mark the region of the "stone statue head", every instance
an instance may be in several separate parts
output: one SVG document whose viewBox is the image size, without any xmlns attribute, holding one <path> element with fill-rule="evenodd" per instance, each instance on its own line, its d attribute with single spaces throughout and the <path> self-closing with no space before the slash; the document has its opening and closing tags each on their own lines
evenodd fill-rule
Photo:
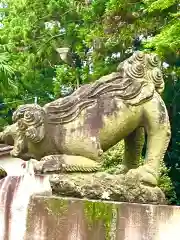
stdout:
<svg viewBox="0 0 180 240">
<path fill-rule="evenodd" d="M 18 107 L 18 109 L 14 112 L 13 117 L 13 121 L 17 123 L 19 132 L 29 141 L 33 143 L 38 143 L 42 141 L 45 135 L 45 112 L 43 109 L 43 108 L 36 104 L 25 104 L 27 105 L 22 105 Z"/>
</svg>

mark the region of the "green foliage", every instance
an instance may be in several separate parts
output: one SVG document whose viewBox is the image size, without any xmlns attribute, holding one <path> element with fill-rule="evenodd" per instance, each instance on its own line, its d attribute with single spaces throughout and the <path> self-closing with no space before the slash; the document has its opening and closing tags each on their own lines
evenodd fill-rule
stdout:
<svg viewBox="0 0 180 240">
<path fill-rule="evenodd" d="M 161 162 L 160 171 L 160 176 L 159 180 L 158 185 L 163 191 L 165 194 L 167 199 L 170 204 L 173 203 L 173 205 L 176 201 L 177 203 L 177 197 L 174 186 L 173 185 L 171 178 L 169 176 L 169 170 L 166 166 L 164 162 Z"/>
<path fill-rule="evenodd" d="M 34 101 L 34 97 L 38 96 L 38 104 L 43 104 L 57 97 L 61 97 L 63 89 L 70 88 L 75 89 L 80 84 L 88 83 L 95 80 L 101 76 L 109 73 L 115 70 L 118 63 L 128 57 L 134 50 L 155 51 L 159 54 L 164 61 L 169 64 L 169 68 L 163 68 L 166 87 L 164 98 L 169 112 L 172 128 L 172 140 L 165 159 L 168 169 L 168 173 L 172 180 L 175 187 L 178 199 L 180 199 L 180 176 L 179 171 L 180 163 L 179 156 L 180 152 L 179 148 L 180 138 L 179 115 L 180 111 L 179 106 L 179 98 L 180 86 L 179 82 L 180 72 L 179 68 L 180 64 L 180 25 L 179 0 L 95 0 L 91 1 L 83 0 L 3 0 L 4 6 L 0 10 L 3 27 L 0 28 L 0 105 L 0 115 L 1 113 L 0 125 L 10 123 L 12 111 L 21 103 L 29 103 Z M 115 146 L 112 150 L 104 155 L 105 163 L 105 167 L 111 167 L 121 161 L 122 155 L 119 156 Z M 57 50 L 57 48 L 70 47 L 72 57 L 71 62 L 67 63 L 62 60 Z"/>
<path fill-rule="evenodd" d="M 103 154 L 103 167 L 106 169 L 113 167 L 114 167 L 122 162 L 123 158 L 124 150 L 124 141 L 121 141 L 118 143 Z"/>
<path fill-rule="evenodd" d="M 149 13 L 154 14 L 159 14 L 159 16 L 166 14 L 166 17 L 163 17 L 162 21 L 164 22 L 160 32 L 155 35 L 145 46 L 148 48 L 155 48 L 157 52 L 163 56 L 169 55 L 167 53 L 171 54 L 173 52 L 177 54 L 179 54 L 178 52 L 180 48 L 180 7 L 177 0 L 155 0 L 151 1 L 147 0 L 147 4 L 149 3 L 147 10 Z"/>
<path fill-rule="evenodd" d="M 148 11 L 151 12 L 155 11 L 157 10 L 162 11 L 169 8 L 170 7 L 177 4 L 179 2 L 176 0 L 145 0 L 146 3 L 149 4 L 148 7 Z"/>
<path fill-rule="evenodd" d="M 14 69 L 10 66 L 9 61 L 9 57 L 8 53 L 4 52 L 1 52 L 0 55 L 0 97 L 4 97 L 2 96 L 9 91 L 11 91 L 16 94 L 17 94 L 17 88 L 13 82 L 12 83 L 12 78 L 14 74 Z"/>
<path fill-rule="evenodd" d="M 179 37 L 178 30 L 178 22 L 175 16 L 177 3 L 173 0 L 160 1 L 146 0 L 142 1 L 106 0 L 95 0 L 88 4 L 84 1 L 67 0 L 50 1 L 44 0 L 40 1 L 34 0 L 5 0 L 9 8 L 3 8 L 4 14 L 3 22 L 4 27 L 0 29 L 0 45 L 2 49 L 9 52 L 11 59 L 11 65 L 16 71 L 16 76 L 13 82 L 18 88 L 19 92 L 17 98 L 23 99 L 25 97 L 37 96 L 41 99 L 42 103 L 61 95 L 62 86 L 76 86 L 96 79 L 103 75 L 115 70 L 119 61 L 127 57 L 133 50 L 134 39 L 143 34 L 145 37 L 152 34 L 156 34 L 153 42 L 147 44 L 147 48 L 155 46 L 159 52 L 165 45 L 165 40 L 166 33 L 169 37 L 168 47 L 172 49 L 178 48 L 178 40 L 175 36 Z M 73 67 L 68 65 L 61 60 L 56 50 L 62 47 L 70 47 L 73 57 Z M 170 20 L 174 21 L 170 26 L 166 23 Z M 162 29 L 162 33 L 158 34 L 157 29 Z M 165 15 L 170 7 L 171 10 Z"/>
</svg>

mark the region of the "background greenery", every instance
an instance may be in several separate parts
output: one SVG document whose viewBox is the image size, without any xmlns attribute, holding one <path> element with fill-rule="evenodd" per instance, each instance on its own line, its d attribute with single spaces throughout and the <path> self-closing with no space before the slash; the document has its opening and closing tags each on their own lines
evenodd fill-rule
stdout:
<svg viewBox="0 0 180 240">
<path fill-rule="evenodd" d="M 156 52 L 160 55 L 163 62 L 163 70 L 166 87 L 163 97 L 166 103 L 170 117 L 172 129 L 172 138 L 165 159 L 167 168 L 163 165 L 163 173 L 160 184 L 166 189 L 167 196 L 172 204 L 180 204 L 180 126 L 179 121 L 180 103 L 180 68 L 180 5 L 178 0 L 109 0 L 24 0 L 5 0 L 0 3 L 0 113 L 0 127 L 11 122 L 11 114 L 18 104 L 32 102 L 37 96 L 38 103 L 43 104 L 51 100 L 68 94 L 82 84 L 93 81 L 103 75 L 111 72 L 116 69 L 118 63 L 126 58 L 136 50 Z M 113 164 L 119 163 L 121 156 L 120 152 L 121 147 L 118 145 L 106 154 L 107 168 L 109 160 L 113 158 Z M 68 54 L 64 62 L 60 56 L 59 49 L 69 47 L 72 54 Z"/>
</svg>

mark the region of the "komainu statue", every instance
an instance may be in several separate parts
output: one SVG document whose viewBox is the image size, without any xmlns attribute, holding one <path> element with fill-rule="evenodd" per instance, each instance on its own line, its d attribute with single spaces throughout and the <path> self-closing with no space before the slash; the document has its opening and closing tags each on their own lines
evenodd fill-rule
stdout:
<svg viewBox="0 0 180 240">
<path fill-rule="evenodd" d="M 61 98 L 47 104 L 43 107 L 36 104 L 28 104 L 20 106 L 13 114 L 13 121 L 17 128 L 12 155 L 17 156 L 21 156 L 26 146 L 30 155 L 40 162 L 38 166 L 41 172 L 58 170 L 64 172 L 91 172 L 98 171 L 101 166 L 101 157 L 104 152 L 121 140 L 124 140 L 125 146 L 124 160 L 120 169 L 120 173 L 125 173 L 132 174 L 136 173 L 140 176 L 142 181 L 148 185 L 156 186 L 159 170 L 160 161 L 163 159 L 169 143 L 171 133 L 168 115 L 165 105 L 160 95 L 164 88 L 164 83 L 161 68 L 161 63 L 157 55 L 140 52 L 135 52 L 130 58 L 119 64 L 117 71 L 102 77 L 93 83 L 82 86 L 69 96 Z M 143 139 L 146 131 L 147 137 L 147 146 L 144 166 L 139 166 L 139 160 L 143 145 Z M 3 132 L 0 135 L 1 140 L 5 139 Z"/>
</svg>

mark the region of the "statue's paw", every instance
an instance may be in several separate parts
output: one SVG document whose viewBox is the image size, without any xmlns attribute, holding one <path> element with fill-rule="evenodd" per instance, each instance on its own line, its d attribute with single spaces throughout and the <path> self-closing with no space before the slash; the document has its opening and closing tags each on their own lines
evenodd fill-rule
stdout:
<svg viewBox="0 0 180 240">
<path fill-rule="evenodd" d="M 33 168 L 35 173 L 42 173 L 43 171 L 43 164 L 39 161 L 38 161 L 35 159 L 30 159 L 29 161 L 31 165 L 32 163 Z"/>
<path fill-rule="evenodd" d="M 133 169 L 129 170 L 127 174 L 126 175 L 127 178 L 136 178 L 136 179 L 138 178 L 141 183 L 142 181 L 142 184 L 152 186 L 157 186 L 157 179 L 158 177 L 155 171 L 149 166 L 143 165 L 145 166 L 141 166 L 136 169 Z"/>
<path fill-rule="evenodd" d="M 111 174 L 116 174 L 114 175 L 122 174 L 126 174 L 128 171 L 127 167 L 125 165 L 121 164 L 118 165 L 107 170 L 105 171 Z"/>
<path fill-rule="evenodd" d="M 13 157 L 18 157 L 19 156 L 18 152 L 14 149 L 10 151 L 10 155 Z"/>
</svg>

